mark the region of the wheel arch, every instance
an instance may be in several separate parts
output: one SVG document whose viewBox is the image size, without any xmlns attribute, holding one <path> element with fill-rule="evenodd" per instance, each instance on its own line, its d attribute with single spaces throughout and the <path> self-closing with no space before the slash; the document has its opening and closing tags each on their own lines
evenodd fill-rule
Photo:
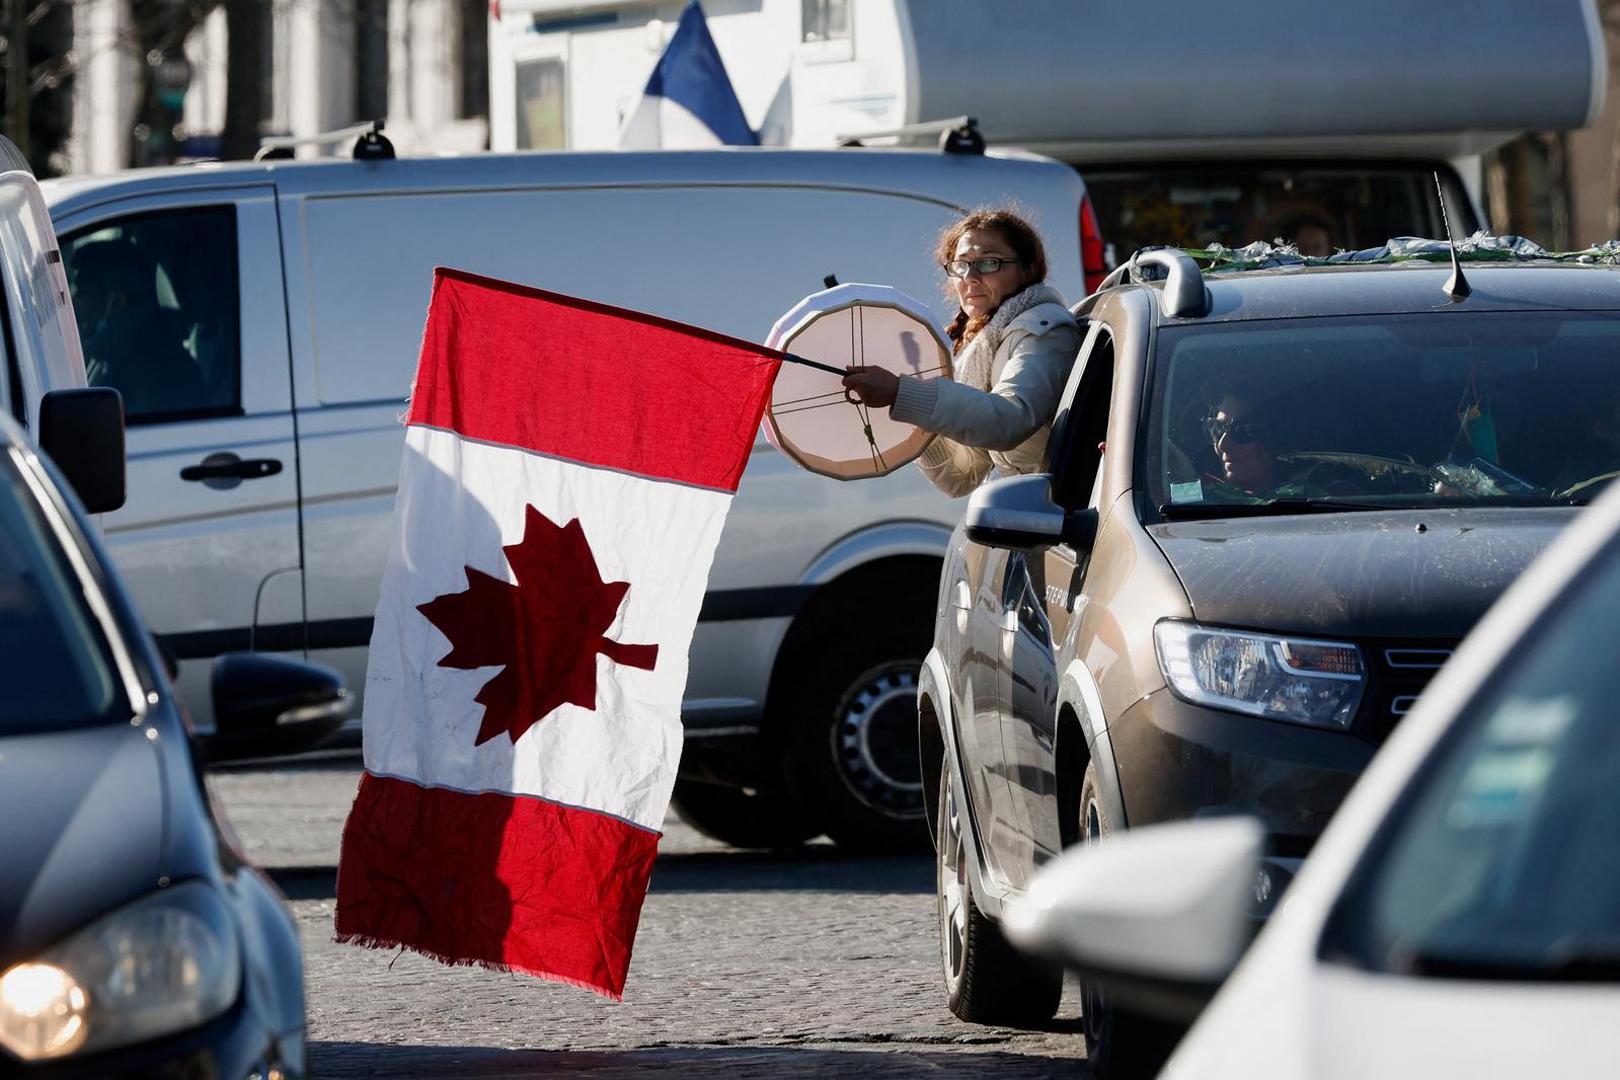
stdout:
<svg viewBox="0 0 1620 1080">
<path fill-rule="evenodd" d="M 1125 827 L 1128 823 L 1117 765 L 1108 731 L 1107 718 L 1095 680 L 1083 661 L 1076 659 L 1065 669 L 1060 684 L 1057 707 L 1058 717 L 1054 749 L 1056 766 L 1061 836 L 1064 847 L 1074 843 L 1079 837 L 1071 834 L 1075 829 L 1080 791 L 1087 766 L 1094 763 L 1097 769 L 1099 790 L 1111 820 Z"/>
<path fill-rule="evenodd" d="M 892 605 L 902 597 L 918 598 L 915 618 L 932 622 L 943 560 L 941 555 L 904 552 L 844 566 L 839 576 L 818 585 L 792 620 L 776 652 L 768 684 L 760 735 L 769 745 L 780 746 L 784 738 L 782 700 L 806 666 L 814 662 L 809 646 L 821 637 L 862 623 L 859 605 Z"/>
</svg>

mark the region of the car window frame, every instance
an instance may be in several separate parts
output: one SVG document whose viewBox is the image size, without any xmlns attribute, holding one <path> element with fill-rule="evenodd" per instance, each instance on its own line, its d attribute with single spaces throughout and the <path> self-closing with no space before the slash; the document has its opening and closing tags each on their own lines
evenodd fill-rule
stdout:
<svg viewBox="0 0 1620 1080">
<path fill-rule="evenodd" d="M 1119 337 L 1105 319 L 1091 318 L 1076 360 L 1072 392 L 1066 393 L 1062 412 L 1055 424 L 1045 466 L 1051 480 L 1052 498 L 1057 504 L 1069 510 L 1082 509 L 1093 504 L 1103 472 L 1104 455 L 1095 449 L 1096 443 L 1105 441 L 1113 410 L 1113 398 L 1119 367 Z M 1107 349 L 1106 386 L 1102 388 L 1100 417 L 1087 410 L 1084 401 L 1092 398 L 1104 376 L 1093 362 Z M 1087 455 L 1085 467 L 1091 472 L 1090 480 L 1083 484 L 1069 478 L 1076 470 L 1079 455 Z M 1098 432 L 1094 441 L 1087 432 Z"/>
<path fill-rule="evenodd" d="M 104 556 L 93 546 L 80 521 L 62 493 L 64 485 L 46 460 L 27 446 L 7 440 L 0 429 L 0 457 L 8 460 L 21 482 L 21 497 L 30 500 L 45 524 L 80 593 L 110 661 L 119 697 L 110 707 L 105 722 L 140 722 L 158 698 L 155 686 L 131 646 L 127 625 L 132 613 L 117 599 L 106 569 Z"/>
</svg>

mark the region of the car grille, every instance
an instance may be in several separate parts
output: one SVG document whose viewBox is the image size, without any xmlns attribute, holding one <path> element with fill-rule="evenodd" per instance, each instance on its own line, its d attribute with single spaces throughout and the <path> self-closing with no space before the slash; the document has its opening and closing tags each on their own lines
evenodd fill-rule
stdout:
<svg viewBox="0 0 1620 1080">
<path fill-rule="evenodd" d="M 1356 727 L 1357 733 L 1377 745 L 1383 742 L 1402 717 L 1414 707 L 1418 697 L 1442 665 L 1449 659 L 1457 644 L 1455 640 L 1380 641 L 1364 642 L 1369 667 L 1370 683 Z"/>
</svg>

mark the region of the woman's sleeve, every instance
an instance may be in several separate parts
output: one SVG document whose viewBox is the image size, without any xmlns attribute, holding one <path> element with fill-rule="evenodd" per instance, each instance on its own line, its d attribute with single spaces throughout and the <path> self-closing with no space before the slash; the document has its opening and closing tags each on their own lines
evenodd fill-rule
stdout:
<svg viewBox="0 0 1620 1080">
<path fill-rule="evenodd" d="M 1053 419 L 1079 345 L 1078 331 L 1071 325 L 1062 325 L 1040 335 L 1026 334 L 1018 340 L 994 387 L 988 393 L 947 379 L 900 378 L 896 401 L 891 408 L 892 418 L 941 434 L 960 444 L 983 450 L 1005 451 L 1023 443 Z"/>
<path fill-rule="evenodd" d="M 987 451 L 963 445 L 942 436 L 935 438 L 918 458 L 917 463 L 929 480 L 946 495 L 954 498 L 970 493 L 992 470 L 993 464 Z"/>
</svg>

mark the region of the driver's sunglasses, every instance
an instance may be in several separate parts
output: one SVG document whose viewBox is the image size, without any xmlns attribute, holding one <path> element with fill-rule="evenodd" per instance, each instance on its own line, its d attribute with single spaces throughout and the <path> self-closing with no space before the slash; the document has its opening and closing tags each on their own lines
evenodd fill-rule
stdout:
<svg viewBox="0 0 1620 1080">
<path fill-rule="evenodd" d="M 1202 422 L 1212 447 L 1218 447 L 1224 437 L 1231 443 L 1253 443 L 1259 441 L 1261 437 L 1260 426 L 1257 422 L 1240 418 L 1228 418 L 1208 417 Z"/>
<path fill-rule="evenodd" d="M 992 257 L 984 257 L 971 260 L 954 260 L 943 264 L 944 273 L 953 278 L 965 278 L 970 271 L 983 275 L 995 274 L 1005 265 L 1017 265 L 1021 260 L 1014 258 Z"/>
</svg>

